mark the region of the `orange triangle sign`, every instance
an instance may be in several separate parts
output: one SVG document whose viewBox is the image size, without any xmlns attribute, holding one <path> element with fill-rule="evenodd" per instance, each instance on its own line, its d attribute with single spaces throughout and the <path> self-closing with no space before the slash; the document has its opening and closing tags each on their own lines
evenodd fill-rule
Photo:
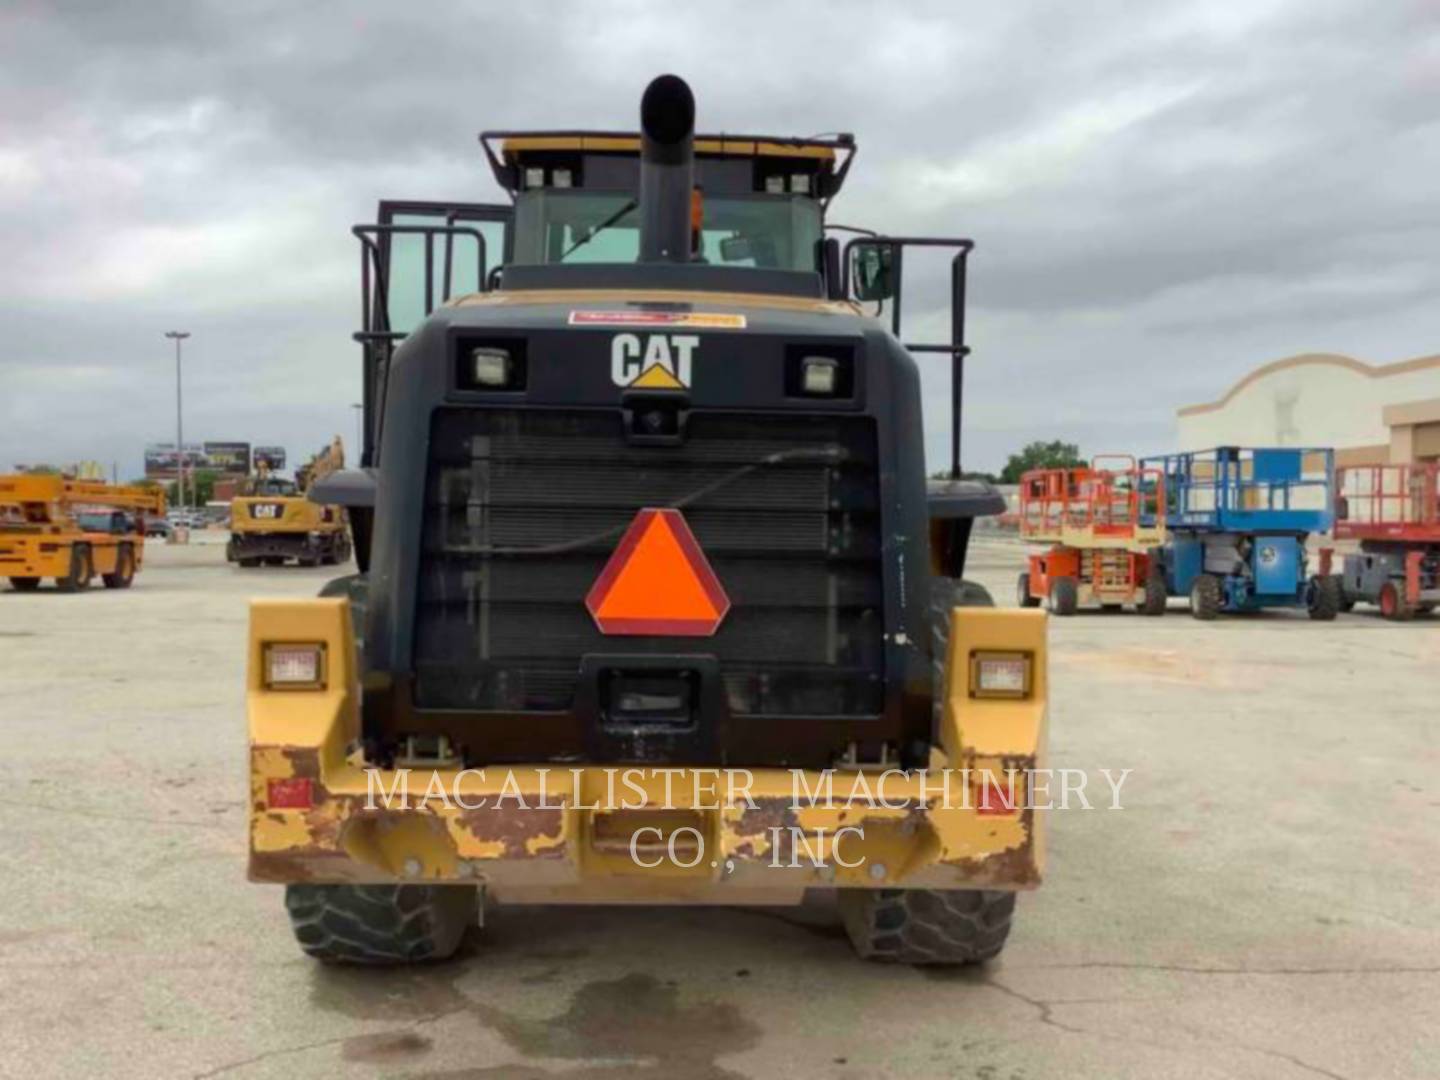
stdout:
<svg viewBox="0 0 1440 1080">
<path fill-rule="evenodd" d="M 586 598 L 586 606 L 603 635 L 712 636 L 729 610 L 730 602 L 679 510 L 647 508 L 639 511 Z"/>
</svg>

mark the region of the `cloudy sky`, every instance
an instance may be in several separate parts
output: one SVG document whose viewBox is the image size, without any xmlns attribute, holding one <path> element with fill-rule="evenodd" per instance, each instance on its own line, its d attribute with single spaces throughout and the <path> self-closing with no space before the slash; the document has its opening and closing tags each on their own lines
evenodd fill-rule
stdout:
<svg viewBox="0 0 1440 1080">
<path fill-rule="evenodd" d="M 630 127 L 647 78 L 670 69 L 692 82 L 702 129 L 857 133 L 862 152 L 833 217 L 887 230 L 974 236 L 966 464 L 989 469 L 1030 438 L 1067 437 L 1088 452 L 1168 447 L 1177 406 L 1212 399 L 1253 365 L 1295 352 L 1335 351 L 1382 363 L 1440 351 L 1440 5 L 1433 0 L 979 3 L 468 3 L 94 3 L 3 0 L 0 12 L 0 462 L 101 460 L 135 476 L 144 442 L 174 438 L 174 365 L 165 329 L 187 329 L 185 436 L 284 444 L 294 458 L 339 433 L 351 439 L 359 390 L 357 253 L 348 231 L 382 196 L 487 201 L 498 197 L 474 138 L 483 127 Z M 945 459 L 946 383 L 928 382 L 927 425 L 934 462 Z"/>
</svg>

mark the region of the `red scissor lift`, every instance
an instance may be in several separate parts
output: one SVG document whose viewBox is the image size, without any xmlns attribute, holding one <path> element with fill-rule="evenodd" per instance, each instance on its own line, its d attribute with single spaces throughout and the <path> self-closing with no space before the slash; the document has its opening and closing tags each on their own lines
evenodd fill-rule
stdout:
<svg viewBox="0 0 1440 1080">
<path fill-rule="evenodd" d="M 1057 615 L 1071 615 L 1082 605 L 1115 608 L 1131 605 L 1144 614 L 1159 615 L 1165 612 L 1167 593 L 1157 554 L 1165 541 L 1163 474 L 1159 469 L 1142 468 L 1129 455 L 1102 455 L 1086 467 L 1032 470 L 1021 477 L 1018 520 L 1022 539 L 1047 546 L 1045 551 L 1029 554 L 1027 571 L 1019 575 L 1018 596 L 1021 606 L 1034 607 L 1044 603 Z"/>
<path fill-rule="evenodd" d="M 1386 619 L 1404 620 L 1433 611 L 1440 603 L 1440 463 L 1346 467 L 1337 472 L 1337 515 L 1334 530 L 1335 539 L 1359 541 L 1360 551 L 1345 555 L 1341 577 L 1343 604 L 1347 609 L 1359 601 L 1375 604 Z"/>
</svg>

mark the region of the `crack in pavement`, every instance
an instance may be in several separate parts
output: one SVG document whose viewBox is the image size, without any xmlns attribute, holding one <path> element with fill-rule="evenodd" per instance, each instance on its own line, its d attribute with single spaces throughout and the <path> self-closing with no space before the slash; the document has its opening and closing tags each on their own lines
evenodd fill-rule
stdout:
<svg viewBox="0 0 1440 1080">
<path fill-rule="evenodd" d="M 192 1080 L 207 1080 L 239 1070 L 266 1060 L 303 1053 L 311 1050 L 342 1044 L 362 1033 L 352 1032 L 347 1034 L 304 1044 L 265 1051 L 244 1059 L 220 1065 L 206 1071 L 192 1074 Z M 401 1026 L 403 1030 L 414 1030 L 469 1010 L 468 1005 L 413 1020 Z"/>
<path fill-rule="evenodd" d="M 982 985 L 990 987 L 1035 1009 L 1041 1023 L 1067 1033 L 1154 1048 L 1169 1052 L 1184 1053 L 1183 1047 L 1127 1035 L 1121 1035 L 1065 1024 L 1054 1017 L 1054 1009 L 1062 1005 L 1105 1002 L 1098 1000 L 1092 1002 L 1064 1001 L 1050 1002 L 1026 995 L 987 976 L 980 981 Z M 1350 1080 L 1344 1076 L 1311 1064 L 1290 1054 L 1225 1038 L 1219 1039 L 1191 1028 L 1184 1028 L 1199 1041 L 1230 1046 L 1248 1052 L 1283 1060 L 1311 1074 L 1331 1080 Z"/>
<path fill-rule="evenodd" d="M 1078 970 L 1101 969 L 1155 971 L 1186 974 L 1209 975 L 1303 976 L 1310 975 L 1418 974 L 1440 974 L 1440 967 L 1408 967 L 1400 966 L 1378 967 L 1298 968 L 1205 967 L 1174 964 L 1148 964 L 1111 961 L 1095 961 L 1070 964 L 1051 964 L 1022 967 L 1011 965 L 1011 971 L 1040 970 Z"/>
</svg>

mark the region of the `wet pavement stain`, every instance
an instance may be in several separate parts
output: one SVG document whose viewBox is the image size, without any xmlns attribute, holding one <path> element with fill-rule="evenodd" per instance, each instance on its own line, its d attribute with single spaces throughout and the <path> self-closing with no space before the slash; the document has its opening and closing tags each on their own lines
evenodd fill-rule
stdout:
<svg viewBox="0 0 1440 1080">
<path fill-rule="evenodd" d="M 706 999 L 683 1005 L 677 988 L 644 974 L 630 974 L 618 979 L 588 982 L 574 994 L 565 1012 L 553 1018 L 517 1017 L 489 1004 L 473 1003 L 471 1007 L 478 1019 L 520 1053 L 533 1058 L 598 1062 L 586 1068 L 562 1071 L 566 1078 L 655 1077 L 684 1077 L 699 1080 L 737 1080 L 741 1075 L 717 1065 L 719 1056 L 744 1051 L 756 1045 L 762 1036 L 759 1026 L 746 1019 L 733 1004 Z M 556 1076 L 554 1071 L 527 1066 L 509 1065 L 415 1075 L 412 1080 L 523 1080 Z"/>
</svg>

